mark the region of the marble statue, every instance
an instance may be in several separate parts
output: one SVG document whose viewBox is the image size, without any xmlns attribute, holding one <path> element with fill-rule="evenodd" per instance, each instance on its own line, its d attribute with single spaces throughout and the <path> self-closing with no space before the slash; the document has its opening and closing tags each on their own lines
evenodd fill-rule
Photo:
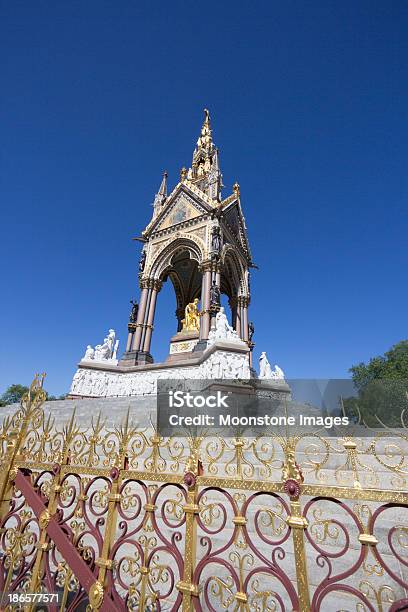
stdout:
<svg viewBox="0 0 408 612">
<path fill-rule="evenodd" d="M 266 355 L 266 352 L 262 352 L 259 359 L 259 367 L 260 371 L 259 378 L 272 379 L 272 369 L 270 365 L 269 361 Z"/>
<path fill-rule="evenodd" d="M 274 370 L 273 372 L 274 376 L 273 377 L 278 380 L 284 380 L 285 378 L 284 372 L 283 371 L 279 366 L 275 364 Z"/>
<path fill-rule="evenodd" d="M 108 333 L 107 337 L 105 337 L 103 343 L 95 346 L 95 350 L 91 345 L 88 345 L 84 356 L 81 361 L 116 361 L 117 357 L 116 358 L 119 342 L 116 338 L 115 330 L 110 329 Z"/>
<path fill-rule="evenodd" d="M 242 341 L 237 334 L 237 332 L 229 325 L 227 317 L 224 311 L 224 307 L 220 307 L 220 308 L 215 318 L 215 329 L 212 329 L 209 334 L 209 338 L 210 344 L 217 340 L 231 341 L 236 342 L 242 343 Z"/>
<path fill-rule="evenodd" d="M 273 371 L 272 369 L 265 352 L 262 352 L 259 361 L 260 372 L 259 377 L 261 379 L 280 380 L 284 380 L 284 374 L 282 370 L 279 366 L 275 365 Z"/>
<path fill-rule="evenodd" d="M 198 297 L 193 302 L 188 304 L 185 308 L 185 317 L 182 321 L 182 326 L 183 324 L 182 331 L 199 331 L 200 323 L 200 315 L 198 309 Z"/>
<path fill-rule="evenodd" d="M 85 352 L 84 357 L 83 355 L 82 361 L 89 361 L 94 359 L 94 352 L 95 354 L 94 348 L 90 345 L 88 345 Z"/>
<path fill-rule="evenodd" d="M 252 342 L 252 340 L 255 330 L 254 323 L 251 321 L 249 324 L 248 328 L 249 330 L 249 341 Z"/>
<path fill-rule="evenodd" d="M 112 359 L 113 355 L 115 340 L 115 331 L 111 328 L 108 333 L 107 337 L 105 337 L 102 345 L 96 345 L 94 359 L 98 361 L 103 360 Z"/>
</svg>

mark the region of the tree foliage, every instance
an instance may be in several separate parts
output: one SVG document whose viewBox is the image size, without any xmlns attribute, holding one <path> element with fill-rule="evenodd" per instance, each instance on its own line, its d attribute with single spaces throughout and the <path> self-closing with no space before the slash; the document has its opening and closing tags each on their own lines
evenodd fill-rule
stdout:
<svg viewBox="0 0 408 612">
<path fill-rule="evenodd" d="M 20 401 L 23 395 L 28 392 L 29 388 L 20 384 L 12 384 L 2 395 L 0 399 L 1 405 L 5 406 L 9 404 L 21 402 Z"/>
<path fill-rule="evenodd" d="M 361 363 L 350 368 L 353 381 L 358 393 L 358 397 L 344 400 L 344 406 L 347 413 L 352 416 L 356 416 L 360 413 L 363 421 L 369 426 L 380 426 L 380 421 L 386 425 L 394 427 L 401 426 L 401 417 L 403 410 L 408 417 L 408 340 L 403 340 L 394 346 L 382 356 L 373 357 L 367 364 Z"/>
<path fill-rule="evenodd" d="M 29 387 L 19 384 L 11 384 L 7 389 L 0 397 L 0 407 L 15 403 L 19 403 L 23 395 L 29 391 Z M 47 392 L 47 401 L 52 401 L 60 399 L 65 399 L 66 395 L 61 395 L 57 397 L 53 395 L 49 395 Z"/>
</svg>

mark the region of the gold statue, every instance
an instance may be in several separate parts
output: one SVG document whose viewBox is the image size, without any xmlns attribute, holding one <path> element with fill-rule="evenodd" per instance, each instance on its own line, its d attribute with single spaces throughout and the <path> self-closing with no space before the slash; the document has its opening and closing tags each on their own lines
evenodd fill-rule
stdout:
<svg viewBox="0 0 408 612">
<path fill-rule="evenodd" d="M 188 304 L 185 308 L 185 317 L 182 321 L 182 331 L 199 331 L 200 323 L 200 314 L 198 310 L 198 297 L 193 302 Z"/>
</svg>

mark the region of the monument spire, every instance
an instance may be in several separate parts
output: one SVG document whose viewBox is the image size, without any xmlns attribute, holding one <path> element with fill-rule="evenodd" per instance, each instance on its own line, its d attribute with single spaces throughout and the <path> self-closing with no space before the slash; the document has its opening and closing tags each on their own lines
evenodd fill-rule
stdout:
<svg viewBox="0 0 408 612">
<path fill-rule="evenodd" d="M 200 135 L 197 142 L 197 147 L 208 151 L 209 152 L 213 146 L 212 137 L 212 132 L 210 122 L 210 117 L 208 109 L 204 109 L 205 116 L 203 124 Z"/>
<path fill-rule="evenodd" d="M 192 165 L 188 172 L 188 180 L 195 183 L 200 189 L 209 195 L 213 200 L 220 200 L 221 180 L 221 175 L 219 167 L 218 150 L 213 143 L 210 116 L 208 109 L 204 109 L 204 120 L 196 146 L 193 153 Z"/>
<path fill-rule="evenodd" d="M 161 196 L 164 200 L 167 196 L 167 179 L 168 175 L 167 171 L 164 171 L 162 181 L 160 186 L 159 191 L 157 195 Z"/>
<path fill-rule="evenodd" d="M 168 174 L 166 170 L 163 174 L 162 181 L 159 190 L 156 195 L 153 203 L 154 209 L 154 216 L 157 216 L 167 197 L 167 178 Z"/>
</svg>

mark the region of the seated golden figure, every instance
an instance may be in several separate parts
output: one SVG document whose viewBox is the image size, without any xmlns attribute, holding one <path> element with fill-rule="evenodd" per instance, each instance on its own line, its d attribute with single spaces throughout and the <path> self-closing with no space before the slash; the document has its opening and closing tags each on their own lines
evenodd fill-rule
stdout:
<svg viewBox="0 0 408 612">
<path fill-rule="evenodd" d="M 198 310 L 198 297 L 193 302 L 188 304 L 185 308 L 185 317 L 182 321 L 182 331 L 199 331 L 200 325 L 200 314 Z"/>
</svg>

